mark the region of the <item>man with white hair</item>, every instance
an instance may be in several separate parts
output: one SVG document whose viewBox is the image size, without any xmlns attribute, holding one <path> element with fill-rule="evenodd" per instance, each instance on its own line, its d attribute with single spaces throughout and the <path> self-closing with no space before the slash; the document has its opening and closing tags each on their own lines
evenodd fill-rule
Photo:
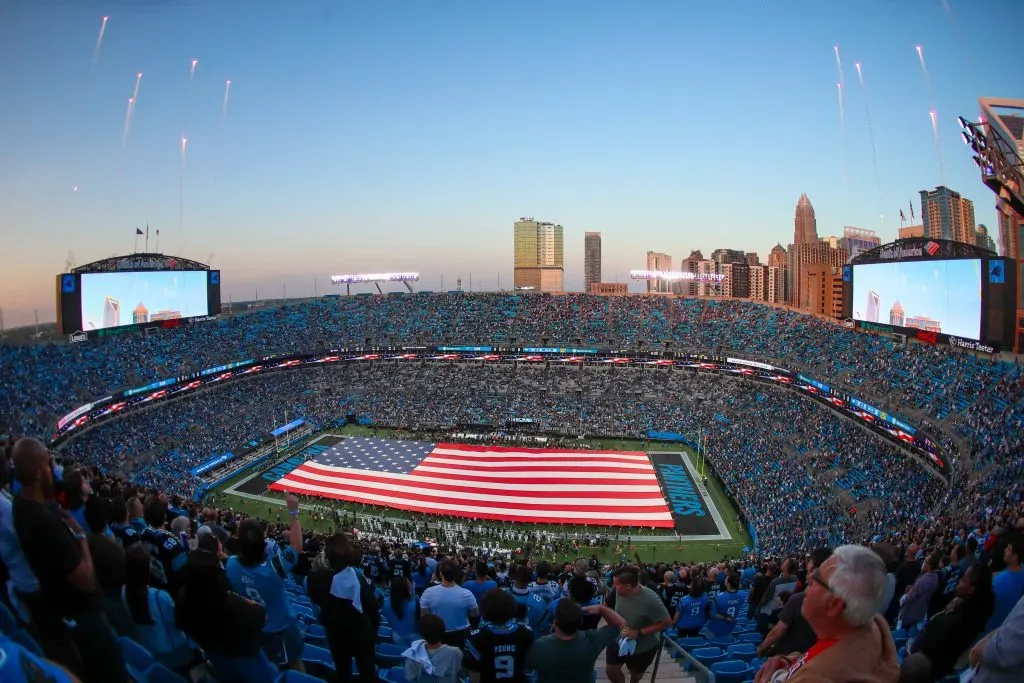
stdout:
<svg viewBox="0 0 1024 683">
<path fill-rule="evenodd" d="M 845 545 L 836 549 L 831 557 L 810 575 L 801 613 L 814 631 L 818 641 L 807 652 L 773 657 L 762 666 L 755 679 L 755 683 L 896 683 L 901 675 L 895 645 L 887 623 L 878 612 L 882 609 L 887 587 L 887 570 L 881 559 L 870 549 L 854 545 Z"/>
</svg>

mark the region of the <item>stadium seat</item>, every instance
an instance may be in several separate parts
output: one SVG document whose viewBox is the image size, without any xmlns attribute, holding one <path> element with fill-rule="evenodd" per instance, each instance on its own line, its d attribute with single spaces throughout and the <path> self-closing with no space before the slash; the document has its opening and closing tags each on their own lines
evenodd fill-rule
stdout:
<svg viewBox="0 0 1024 683">
<path fill-rule="evenodd" d="M 380 627 L 377 633 L 378 638 L 382 640 L 387 642 L 391 642 L 392 638 L 392 628 Z"/>
<path fill-rule="evenodd" d="M 402 655 L 404 648 L 390 643 L 383 643 L 376 646 L 375 659 L 377 666 L 384 668 L 389 668 L 402 665 L 404 664 L 404 659 Z"/>
<path fill-rule="evenodd" d="M 756 646 L 751 643 L 738 643 L 727 647 L 726 652 L 730 658 L 747 662 L 756 657 L 757 651 Z"/>
<path fill-rule="evenodd" d="M 118 644 L 128 672 L 136 681 L 144 681 L 146 672 L 156 663 L 151 653 L 143 647 L 134 641 L 126 637 L 122 637 L 118 639 Z"/>
<path fill-rule="evenodd" d="M 714 662 L 710 668 L 715 677 L 716 683 L 743 683 L 749 672 L 749 668 L 745 662 L 734 660 Z"/>
<path fill-rule="evenodd" d="M 156 663 L 143 673 L 142 683 L 189 683 L 186 679 L 159 663 Z"/>
<path fill-rule="evenodd" d="M 250 657 L 234 657 L 221 655 L 207 651 L 206 657 L 213 670 L 217 683 L 273 683 L 277 677 L 277 669 L 262 652 L 258 656 Z"/>
<path fill-rule="evenodd" d="M 10 636 L 18 626 L 18 622 L 14 615 L 4 602 L 0 602 L 0 628 L 4 634 Z"/>
<path fill-rule="evenodd" d="M 322 683 L 322 679 L 316 677 L 309 674 L 292 670 L 290 670 L 280 674 L 274 683 Z"/>
<path fill-rule="evenodd" d="M 321 648 L 328 649 L 329 645 L 326 633 L 323 627 L 317 624 L 310 624 L 306 629 L 304 633 L 304 640 L 306 644 Z"/>
<path fill-rule="evenodd" d="M 758 633 L 754 632 L 755 633 L 743 633 L 738 635 L 737 640 L 740 643 L 751 643 L 755 645 L 759 645 L 764 638 Z"/>
<path fill-rule="evenodd" d="M 732 645 L 736 644 L 736 639 L 731 636 L 720 636 L 712 639 L 709 644 L 715 646 L 725 649 Z"/>
<path fill-rule="evenodd" d="M 726 658 L 725 653 L 718 647 L 709 646 L 696 649 L 689 653 L 704 666 L 710 668 L 712 664 L 722 661 Z"/>
</svg>

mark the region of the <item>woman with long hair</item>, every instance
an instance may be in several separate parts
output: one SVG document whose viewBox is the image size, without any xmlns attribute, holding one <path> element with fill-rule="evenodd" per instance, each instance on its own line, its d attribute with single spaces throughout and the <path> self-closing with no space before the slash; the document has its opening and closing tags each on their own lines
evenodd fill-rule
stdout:
<svg viewBox="0 0 1024 683">
<path fill-rule="evenodd" d="M 391 625 L 393 639 L 396 644 L 405 647 L 410 646 L 413 640 L 417 640 L 418 630 L 419 603 L 418 597 L 414 595 L 409 580 L 400 576 L 392 577 L 389 596 L 385 598 L 382 610 L 383 615 Z"/>
<path fill-rule="evenodd" d="M 269 683 L 277 678 L 277 670 L 263 654 L 261 647 L 261 633 L 266 620 L 266 611 L 262 606 L 231 591 L 217 554 L 206 550 L 198 550 L 191 553 L 185 569 L 183 583 L 176 600 L 175 617 L 177 625 L 202 648 L 213 666 L 217 680 L 223 683 Z"/>
<path fill-rule="evenodd" d="M 149 586 L 151 556 L 143 544 L 133 544 L 125 552 L 126 580 L 122 592 L 122 598 L 135 625 L 138 642 L 150 652 L 158 662 L 170 669 L 187 677 L 190 665 L 197 660 L 196 654 L 183 631 L 175 623 L 175 609 L 173 600 L 166 591 Z"/>
</svg>

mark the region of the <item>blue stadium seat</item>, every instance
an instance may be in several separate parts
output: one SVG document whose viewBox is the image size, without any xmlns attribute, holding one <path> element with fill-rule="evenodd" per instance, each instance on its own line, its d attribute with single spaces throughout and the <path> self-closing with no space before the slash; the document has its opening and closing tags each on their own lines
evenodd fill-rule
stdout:
<svg viewBox="0 0 1024 683">
<path fill-rule="evenodd" d="M 751 643 L 739 643 L 727 647 L 726 652 L 730 658 L 747 662 L 756 657 L 757 651 L 756 646 Z"/>
<path fill-rule="evenodd" d="M 743 633 L 739 635 L 737 639 L 739 643 L 751 643 L 755 645 L 759 645 L 764 638 L 758 633 L 754 632 L 755 633 Z"/>
<path fill-rule="evenodd" d="M 725 653 L 718 647 L 704 647 L 693 650 L 690 654 L 699 662 L 706 667 L 710 668 L 713 663 L 723 661 L 726 657 Z"/>
<path fill-rule="evenodd" d="M 290 670 L 280 674 L 274 683 L 322 683 L 322 679 L 316 677 L 306 673 Z"/>
<path fill-rule="evenodd" d="M 122 637 L 118 639 L 118 644 L 128 672 L 136 681 L 143 681 L 145 677 L 145 673 L 156 663 L 151 653 L 143 647 L 134 641 L 126 637 Z"/>
<path fill-rule="evenodd" d="M 185 678 L 167 668 L 161 664 L 157 663 L 144 672 L 142 683 L 189 683 Z"/>
<path fill-rule="evenodd" d="M 748 675 L 749 671 L 748 665 L 744 662 L 736 660 L 727 660 L 713 663 L 710 667 L 712 672 L 715 676 L 716 683 L 742 683 Z"/>
</svg>

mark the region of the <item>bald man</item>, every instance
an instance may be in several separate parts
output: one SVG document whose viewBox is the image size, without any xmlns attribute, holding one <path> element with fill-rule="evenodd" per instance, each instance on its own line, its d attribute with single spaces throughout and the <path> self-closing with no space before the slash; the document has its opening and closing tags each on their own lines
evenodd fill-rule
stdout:
<svg viewBox="0 0 1024 683">
<path fill-rule="evenodd" d="M 31 569 L 38 579 L 41 590 L 27 601 L 32 623 L 48 656 L 72 670 L 85 681 L 122 681 L 126 679 L 123 662 L 108 621 L 100 608 L 100 596 L 86 534 L 76 520 L 53 501 L 54 480 L 49 453 L 44 444 L 36 439 L 22 438 L 14 444 L 13 455 L 15 476 L 22 486 L 12 504 L 14 525 L 19 543 Z M 64 619 L 74 623 L 70 629 Z"/>
</svg>

